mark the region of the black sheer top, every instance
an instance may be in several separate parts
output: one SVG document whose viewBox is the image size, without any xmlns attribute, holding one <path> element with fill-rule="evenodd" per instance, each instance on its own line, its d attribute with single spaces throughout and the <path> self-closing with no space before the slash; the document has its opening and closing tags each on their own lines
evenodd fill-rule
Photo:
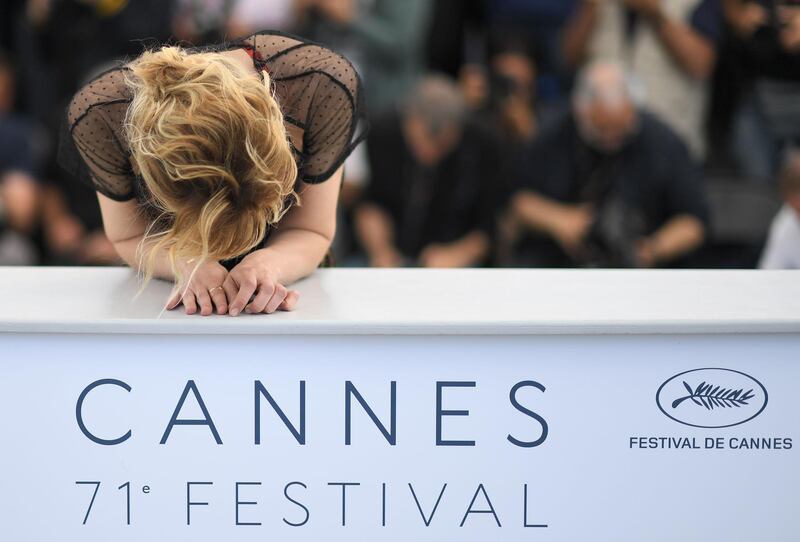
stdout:
<svg viewBox="0 0 800 542">
<path fill-rule="evenodd" d="M 241 39 L 210 46 L 188 48 L 190 52 L 222 51 L 243 48 L 250 54 L 258 71 L 266 70 L 270 76 L 276 98 L 282 110 L 288 134 L 299 168 L 298 182 L 317 183 L 327 180 L 342 164 L 355 147 L 365 138 L 363 95 L 360 78 L 350 62 L 342 56 L 318 44 L 292 35 L 271 31 L 262 31 Z M 125 140 L 123 122 L 133 95 L 125 82 L 125 71 L 130 69 L 123 63 L 97 76 L 76 93 L 68 108 L 59 143 L 59 163 L 69 172 L 101 193 L 117 201 L 138 200 L 146 205 L 147 195 L 143 180 L 132 170 L 129 148 Z"/>
</svg>

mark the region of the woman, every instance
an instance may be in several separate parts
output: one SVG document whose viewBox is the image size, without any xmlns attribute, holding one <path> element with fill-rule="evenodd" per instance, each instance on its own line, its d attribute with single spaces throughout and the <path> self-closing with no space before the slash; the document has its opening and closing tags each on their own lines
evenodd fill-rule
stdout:
<svg viewBox="0 0 800 542">
<path fill-rule="evenodd" d="M 101 74 L 76 93 L 70 105 L 59 154 L 62 166 L 96 188 L 106 233 L 123 260 L 143 274 L 145 283 L 153 277 L 176 281 L 176 287 L 166 305 L 170 310 L 182 302 L 187 314 L 241 314 L 293 309 L 298 295 L 286 286 L 314 271 L 325 257 L 335 231 L 335 213 L 344 160 L 365 135 L 356 131 L 363 114 L 360 79 L 350 63 L 340 55 L 311 42 L 277 32 L 264 31 L 236 41 L 200 48 L 165 47 L 147 52 L 128 63 Z"/>
</svg>

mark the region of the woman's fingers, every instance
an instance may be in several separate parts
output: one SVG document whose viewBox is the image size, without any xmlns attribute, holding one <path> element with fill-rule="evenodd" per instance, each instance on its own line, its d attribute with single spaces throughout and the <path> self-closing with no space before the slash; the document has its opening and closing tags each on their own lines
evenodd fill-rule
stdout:
<svg viewBox="0 0 800 542">
<path fill-rule="evenodd" d="M 233 278 L 229 275 L 227 275 L 222 285 L 228 302 L 228 310 L 230 310 L 234 300 L 235 300 L 239 289 L 236 283 Z"/>
<path fill-rule="evenodd" d="M 200 309 L 200 314 L 204 316 L 212 315 L 213 309 L 211 298 L 207 290 L 203 288 L 194 293 L 196 298 Z"/>
<path fill-rule="evenodd" d="M 209 289 L 209 294 L 213 303 L 216 308 L 217 314 L 223 314 L 227 313 L 228 307 L 228 302 L 227 298 L 226 291 L 223 287 L 219 286 L 215 286 Z"/>
<path fill-rule="evenodd" d="M 249 313 L 256 314 L 263 312 L 276 290 L 276 284 L 270 283 L 261 284 L 254 299 L 245 307 L 245 311 Z"/>
<path fill-rule="evenodd" d="M 171 310 L 177 307 L 181 299 L 181 291 L 175 291 L 168 300 L 165 306 L 167 310 Z"/>
<path fill-rule="evenodd" d="M 283 301 L 279 306 L 278 309 L 284 311 L 290 311 L 294 309 L 299 298 L 299 293 L 295 290 L 290 290 Z"/>
<path fill-rule="evenodd" d="M 266 306 L 262 311 L 267 313 L 271 313 L 275 312 L 286 297 L 288 292 L 284 286 L 280 284 L 276 284 L 274 290 L 273 294 L 266 305 Z"/>
<path fill-rule="evenodd" d="M 241 281 L 238 286 L 238 291 L 234 299 L 229 308 L 229 313 L 233 316 L 237 316 L 243 309 L 248 302 L 258 286 L 254 276 L 252 277 L 248 277 L 242 280 Z"/>
<path fill-rule="evenodd" d="M 183 296 L 182 299 L 185 309 L 185 313 L 188 315 L 194 314 L 197 310 L 197 306 L 196 299 L 194 294 L 191 290 L 187 290 Z"/>
<path fill-rule="evenodd" d="M 215 306 L 218 314 L 224 314 L 229 310 L 233 310 L 233 303 L 229 303 L 229 298 L 241 302 L 251 289 L 248 285 L 239 289 L 231 278 L 227 278 L 221 288 L 216 287 L 209 290 L 201 290 L 196 293 L 191 290 L 187 290 L 181 299 L 180 292 L 175 293 L 169 300 L 166 306 L 170 311 L 183 302 L 187 316 L 199 312 L 203 315 L 211 315 Z M 299 299 L 299 293 L 295 290 L 290 290 L 278 283 L 262 285 L 251 302 L 245 306 L 245 311 L 252 314 L 265 313 L 272 313 L 277 310 L 286 311 L 293 311 Z M 254 296 L 251 292 L 248 299 Z"/>
</svg>

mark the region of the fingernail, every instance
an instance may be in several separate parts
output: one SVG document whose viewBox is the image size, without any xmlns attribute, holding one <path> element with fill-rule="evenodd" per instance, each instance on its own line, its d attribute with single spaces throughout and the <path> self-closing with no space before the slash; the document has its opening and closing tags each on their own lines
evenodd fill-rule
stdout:
<svg viewBox="0 0 800 542">
<path fill-rule="evenodd" d="M 231 308 L 230 314 L 233 316 L 237 316 L 239 312 L 238 309 L 234 309 L 236 308 L 232 309 Z"/>
</svg>

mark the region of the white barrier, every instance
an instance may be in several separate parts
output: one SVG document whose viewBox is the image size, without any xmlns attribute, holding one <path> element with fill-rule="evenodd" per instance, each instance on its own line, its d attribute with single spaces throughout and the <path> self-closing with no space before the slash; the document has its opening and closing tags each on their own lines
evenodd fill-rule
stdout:
<svg viewBox="0 0 800 542">
<path fill-rule="evenodd" d="M 713 540 L 787 542 L 800 540 L 800 434 L 800 274 L 789 272 L 719 272 L 323 270 L 298 285 L 302 297 L 296 312 L 236 317 L 199 317 L 170 311 L 155 319 L 170 287 L 157 281 L 136 301 L 133 275 L 124 269 L 0 269 L 0 409 L 2 413 L 1 540 L 389 540 L 702 541 Z"/>
</svg>

